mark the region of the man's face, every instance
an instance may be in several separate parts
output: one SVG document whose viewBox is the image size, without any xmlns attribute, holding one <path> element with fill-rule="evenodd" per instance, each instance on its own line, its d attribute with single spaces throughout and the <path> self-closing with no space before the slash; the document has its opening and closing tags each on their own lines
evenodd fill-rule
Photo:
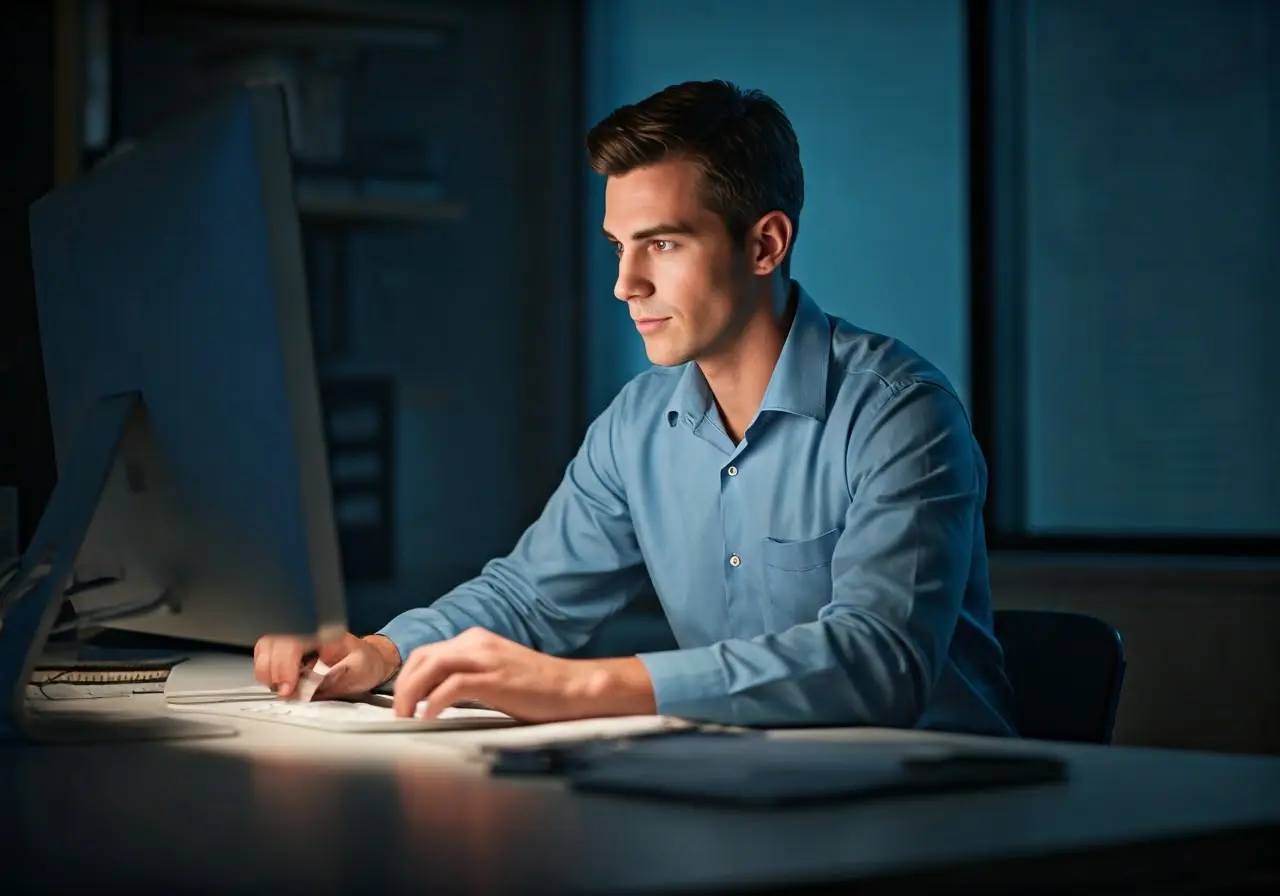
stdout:
<svg viewBox="0 0 1280 896">
<path fill-rule="evenodd" d="M 695 163 L 677 158 L 608 178 L 606 186 L 604 232 L 618 251 L 619 265 L 615 296 L 626 303 L 643 339 L 649 360 L 659 366 L 672 366 L 712 356 L 726 348 L 749 314 L 747 265 L 744 253 L 734 247 L 723 219 L 700 203 L 700 174 Z"/>
</svg>

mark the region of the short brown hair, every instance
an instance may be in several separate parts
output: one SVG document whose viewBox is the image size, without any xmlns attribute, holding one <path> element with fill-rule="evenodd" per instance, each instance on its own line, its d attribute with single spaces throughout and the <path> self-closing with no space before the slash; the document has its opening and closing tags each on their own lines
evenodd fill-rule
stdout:
<svg viewBox="0 0 1280 896">
<path fill-rule="evenodd" d="M 695 161 L 702 171 L 703 202 L 723 219 L 732 238 L 741 245 L 749 229 L 764 215 L 777 209 L 788 216 L 796 234 L 805 193 L 797 137 L 783 109 L 762 91 L 742 89 L 724 80 L 687 82 L 671 86 L 635 104 L 618 108 L 590 130 L 586 140 L 591 167 L 600 175 L 617 176 L 676 156 Z M 784 276 L 790 267 L 791 246 L 783 263 Z"/>
</svg>

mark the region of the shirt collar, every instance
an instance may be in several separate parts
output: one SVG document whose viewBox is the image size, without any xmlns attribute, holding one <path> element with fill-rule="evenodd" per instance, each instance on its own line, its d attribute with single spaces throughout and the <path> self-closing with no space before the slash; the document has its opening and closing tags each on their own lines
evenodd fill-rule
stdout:
<svg viewBox="0 0 1280 896">
<path fill-rule="evenodd" d="M 822 421 L 826 417 L 828 371 L 830 359 L 831 325 L 826 315 L 799 283 L 793 280 L 792 284 L 797 296 L 796 312 L 782 350 L 769 381 L 760 410 L 789 413 Z M 687 362 L 666 407 L 667 422 L 673 427 L 682 416 L 690 426 L 696 426 L 713 406 L 713 398 L 706 380 L 695 362 Z"/>
</svg>

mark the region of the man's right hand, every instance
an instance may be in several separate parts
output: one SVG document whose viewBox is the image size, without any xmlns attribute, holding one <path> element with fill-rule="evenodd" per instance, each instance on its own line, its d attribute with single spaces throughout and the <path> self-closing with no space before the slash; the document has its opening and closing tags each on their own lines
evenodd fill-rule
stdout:
<svg viewBox="0 0 1280 896">
<path fill-rule="evenodd" d="M 275 690 L 283 697 L 289 697 L 295 692 L 303 667 L 303 657 L 313 650 L 329 668 L 313 699 L 335 698 L 365 693 L 380 685 L 396 672 L 400 664 L 399 652 L 390 640 L 379 634 L 360 639 L 347 632 L 338 638 L 318 645 L 313 639 L 287 635 L 265 635 L 254 646 L 254 674 L 257 681 Z"/>
</svg>

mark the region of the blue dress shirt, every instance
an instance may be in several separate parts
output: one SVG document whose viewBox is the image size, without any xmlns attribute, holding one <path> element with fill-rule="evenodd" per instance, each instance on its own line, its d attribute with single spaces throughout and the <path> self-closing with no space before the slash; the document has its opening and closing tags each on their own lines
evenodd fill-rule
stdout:
<svg viewBox="0 0 1280 896">
<path fill-rule="evenodd" d="M 450 638 L 475 625 L 549 654 L 566 655 L 584 644 L 601 623 L 651 586 L 660 600 L 680 649 L 639 655 L 652 679 L 658 712 L 695 720 L 743 725 L 869 725 L 1013 735 L 1012 693 L 994 635 L 982 515 L 987 473 L 962 403 L 942 373 L 901 343 L 825 314 L 797 284 L 797 312 L 757 415 L 736 447 L 726 434 L 705 380 L 694 363 L 648 370 L 630 381 L 595 421 L 540 518 L 527 529 L 513 550 L 427 608 L 408 610 L 381 630 L 405 656 L 418 645 Z"/>
</svg>

